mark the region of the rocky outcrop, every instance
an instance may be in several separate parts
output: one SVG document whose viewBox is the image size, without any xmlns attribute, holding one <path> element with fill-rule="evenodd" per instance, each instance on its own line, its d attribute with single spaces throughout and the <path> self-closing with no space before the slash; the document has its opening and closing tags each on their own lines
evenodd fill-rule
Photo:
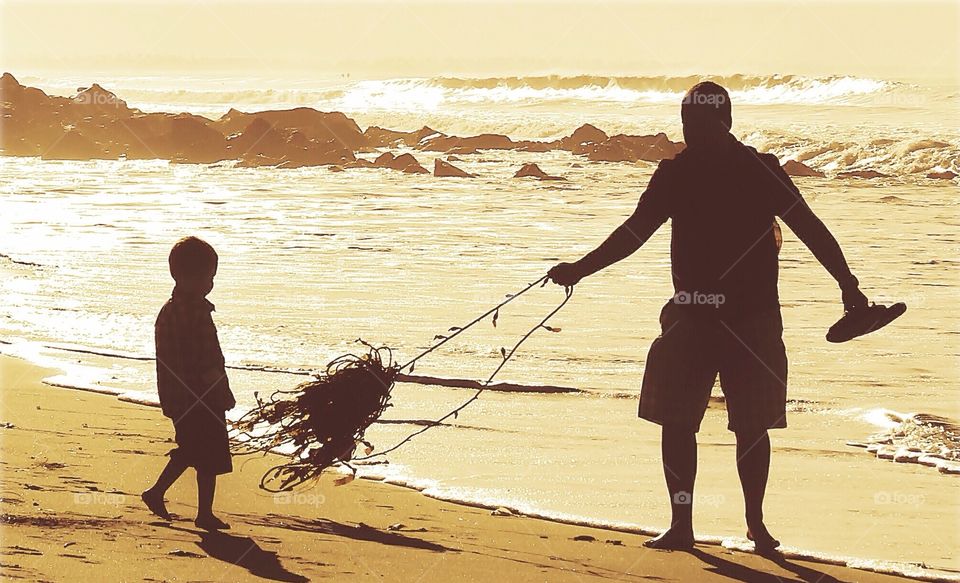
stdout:
<svg viewBox="0 0 960 583">
<path fill-rule="evenodd" d="M 806 177 L 825 177 L 824 173 L 816 170 L 800 162 L 793 160 L 789 160 L 781 166 L 788 176 Z"/>
<path fill-rule="evenodd" d="M 584 124 L 576 129 L 571 135 L 560 140 L 560 148 L 579 154 L 585 153 L 589 145 L 599 144 L 607 140 L 608 135 L 603 131 L 590 124 Z"/>
<path fill-rule="evenodd" d="M 309 139 L 321 143 L 334 143 L 340 148 L 345 148 L 354 151 L 366 145 L 367 141 L 354 120 L 339 112 L 321 112 L 311 108 L 302 107 L 288 110 L 273 110 L 251 113 L 244 113 L 232 108 L 214 123 L 214 127 L 223 134 L 229 136 L 244 132 L 256 119 L 264 120 L 270 128 L 278 130 L 299 131 Z"/>
<path fill-rule="evenodd" d="M 459 149 L 458 153 L 468 153 L 463 150 L 473 152 L 484 149 L 503 150 L 515 149 L 516 143 L 507 136 L 498 134 L 481 134 L 476 136 L 463 137 L 440 135 L 426 140 L 418 146 L 420 150 L 428 151 L 451 152 Z"/>
<path fill-rule="evenodd" d="M 88 139 L 75 129 L 71 129 L 66 132 L 40 155 L 45 160 L 80 160 L 103 159 L 116 159 L 118 155 L 111 155 L 100 144 Z"/>
<path fill-rule="evenodd" d="M 527 152 L 545 152 L 560 149 L 560 142 L 559 140 L 548 142 L 525 140 L 515 142 L 515 150 Z"/>
<path fill-rule="evenodd" d="M 387 129 L 376 126 L 370 126 L 363 133 L 366 140 L 366 145 L 370 147 L 388 147 L 401 146 L 413 147 L 417 145 L 426 138 L 434 136 L 443 136 L 443 134 L 426 126 L 418 130 L 411 132 L 406 132 Z"/>
<path fill-rule="evenodd" d="M 421 166 L 414 156 L 408 153 L 401 154 L 399 157 L 389 152 L 385 152 L 376 158 L 373 163 L 374 167 L 394 169 L 407 173 L 425 174 L 429 174 L 428 170 Z"/>
<path fill-rule="evenodd" d="M 683 144 L 671 142 L 663 132 L 655 135 L 636 136 L 621 134 L 610 137 L 599 143 L 588 143 L 581 146 L 588 159 L 594 161 L 629 162 L 646 161 L 655 162 L 665 159 L 671 159 L 683 149 Z"/>
<path fill-rule="evenodd" d="M 467 137 L 449 136 L 442 134 L 437 134 L 436 136 L 425 139 L 419 143 L 418 148 L 425 151 L 434 151 L 457 155 L 474 154 L 481 150 L 513 150 L 531 152 L 543 152 L 558 149 L 561 142 L 557 141 L 546 142 L 531 140 L 514 141 L 507 136 L 499 134 L 483 134 Z"/>
<path fill-rule="evenodd" d="M 434 168 L 433 175 L 437 177 L 453 177 L 472 178 L 476 175 L 467 172 L 442 159 L 438 158 L 434 162 Z"/>
<path fill-rule="evenodd" d="M 119 98 L 114 94 L 95 83 L 90 88 L 79 88 L 76 96 L 72 98 L 73 103 L 78 106 L 86 109 L 89 114 L 95 112 L 118 117 L 128 117 L 132 115 L 136 112 L 127 106 L 127 103 Z"/>
<path fill-rule="evenodd" d="M 858 171 L 851 171 L 841 172 L 836 175 L 837 178 L 861 178 L 865 179 L 882 178 L 887 177 L 887 175 L 873 170 L 860 170 Z"/>
<path fill-rule="evenodd" d="M 340 113 L 327 113 L 305 108 L 248 113 L 231 110 L 217 121 L 190 114 L 143 113 L 97 84 L 79 90 L 73 98 L 49 96 L 38 89 L 25 87 L 8 73 L 0 77 L 0 95 L 3 125 L 0 135 L 0 149 L 4 155 L 39 156 L 45 159 L 165 159 L 178 162 L 205 163 L 234 159 L 244 166 L 270 165 L 284 167 L 346 163 L 355 160 L 354 150 L 367 144 L 355 121 Z"/>
<path fill-rule="evenodd" d="M 514 174 L 514 178 L 533 177 L 542 180 L 567 180 L 562 177 L 549 175 L 542 171 L 536 163 L 526 163 Z"/>
</svg>

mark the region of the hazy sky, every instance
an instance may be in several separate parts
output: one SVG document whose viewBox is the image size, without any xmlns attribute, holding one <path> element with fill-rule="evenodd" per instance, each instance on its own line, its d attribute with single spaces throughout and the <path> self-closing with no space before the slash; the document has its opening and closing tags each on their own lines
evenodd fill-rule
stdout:
<svg viewBox="0 0 960 583">
<path fill-rule="evenodd" d="M 475 76 L 560 73 L 631 74 L 845 74 L 904 79 L 958 79 L 958 2 L 772 2 L 629 2 L 591 1 L 433 2 L 398 0 L 387 2 L 244 2 L 197 1 L 100 3 L 69 1 L 52 2 L 35 1 L 0 3 L 0 68 L 22 75 L 67 71 L 76 74 L 186 72 L 256 76 L 279 74 L 327 76 L 345 73 L 360 77 L 452 75 Z"/>
</svg>

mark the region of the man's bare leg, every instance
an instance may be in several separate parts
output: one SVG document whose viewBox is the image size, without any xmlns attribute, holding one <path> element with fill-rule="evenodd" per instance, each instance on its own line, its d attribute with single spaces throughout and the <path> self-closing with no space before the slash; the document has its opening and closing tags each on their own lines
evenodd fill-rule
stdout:
<svg viewBox="0 0 960 583">
<path fill-rule="evenodd" d="M 758 552 L 770 552 L 781 544 L 769 532 L 763 522 L 763 503 L 769 472 L 771 449 L 769 437 L 766 430 L 758 431 L 740 431 L 736 433 L 737 445 L 737 466 L 745 502 L 745 514 L 748 530 L 747 535 L 749 539 L 754 541 Z"/>
<path fill-rule="evenodd" d="M 661 444 L 664 473 L 670 500 L 672 516 L 671 527 L 661 535 L 644 543 L 649 548 L 683 550 L 692 548 L 694 540 L 692 516 L 693 508 L 693 492 L 697 466 L 697 445 L 695 432 L 689 430 L 664 427 L 662 431 Z"/>
</svg>

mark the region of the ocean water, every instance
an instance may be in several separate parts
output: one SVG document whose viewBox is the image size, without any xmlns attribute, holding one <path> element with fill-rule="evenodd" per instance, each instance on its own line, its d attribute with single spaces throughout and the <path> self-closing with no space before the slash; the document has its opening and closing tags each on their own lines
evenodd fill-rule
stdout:
<svg viewBox="0 0 960 583">
<path fill-rule="evenodd" d="M 489 151 L 467 156 L 458 164 L 478 179 L 443 179 L 382 170 L 234 168 L 233 164 L 181 165 L 160 161 L 63 162 L 0 157 L 0 291 L 0 350 L 61 366 L 67 374 L 50 382 L 118 393 L 132 400 L 155 402 L 152 324 L 171 287 L 165 257 L 173 241 L 188 233 L 204 237 L 218 249 L 222 262 L 211 299 L 240 407 L 252 405 L 255 393 L 295 386 L 303 376 L 259 369 L 318 370 L 333 357 L 357 349 L 356 338 L 392 347 L 401 362 L 429 346 L 434 336 L 465 323 L 544 274 L 558 260 L 572 260 L 594 247 L 631 212 L 655 164 L 591 163 L 566 152 L 533 153 Z M 951 458 L 959 455 L 956 438 L 935 426 L 918 426 L 916 413 L 960 420 L 957 180 L 928 180 L 927 172 L 959 171 L 958 90 L 903 81 L 852 78 L 739 77 L 722 80 L 733 90 L 735 134 L 749 144 L 825 171 L 828 177 L 795 179 L 812 206 L 837 236 L 868 297 L 878 302 L 906 301 L 908 313 L 884 331 L 841 345 L 827 344 L 823 334 L 842 312 L 838 290 L 829 275 L 787 229 L 781 257 L 780 289 L 790 367 L 789 429 L 773 433 L 774 457 L 767 503 L 768 526 L 788 547 L 832 555 L 959 569 L 960 511 L 956 478 L 927 467 L 882 460 L 846 444 L 884 431 Z M 535 333 L 497 378 L 530 387 L 527 393 L 486 393 L 449 425 L 432 429 L 363 473 L 421 489 L 429 495 L 626 528 L 663 528 L 669 522 L 656 427 L 635 418 L 647 347 L 658 333 L 658 309 L 670 295 L 668 224 L 633 257 L 579 284 L 570 303 L 551 323 L 563 331 Z M 95 81 L 145 111 L 192 111 L 216 118 L 232 106 L 246 111 L 303 105 L 346 112 L 365 126 L 415 129 L 425 125 L 456 135 L 495 131 L 516 138 L 555 138 L 588 121 L 610 133 L 664 133 L 680 139 L 678 100 L 690 79 L 628 77 L 288 81 L 217 79 L 46 79 L 24 76 L 19 81 L 62 95 Z M 562 299 L 562 290 L 553 285 L 533 290 L 501 311 L 497 328 L 484 322 L 418 363 L 418 375 L 482 380 L 500 363 L 500 353 Z M 700 474 L 695 498 L 698 533 L 736 541 L 743 536 L 742 505 L 725 414 L 720 403 L 710 408 L 700 435 Z M 388 419 L 406 421 L 438 417 L 473 394 L 463 389 L 402 383 L 396 386 Z M 376 424 L 367 435 L 381 449 L 418 427 L 408 423 Z M 568 181 L 542 182 L 510 178 L 520 164 L 531 161 Z M 871 180 L 834 178 L 837 172 L 870 169 L 889 176 Z M 535 392 L 544 384 L 577 389 L 568 395 Z M 437 154 L 412 152 L 428 168 Z"/>
</svg>

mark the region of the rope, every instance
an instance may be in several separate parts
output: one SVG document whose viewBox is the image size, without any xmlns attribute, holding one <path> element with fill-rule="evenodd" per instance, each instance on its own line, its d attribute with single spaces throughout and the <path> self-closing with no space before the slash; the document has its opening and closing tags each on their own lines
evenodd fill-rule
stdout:
<svg viewBox="0 0 960 583">
<path fill-rule="evenodd" d="M 458 416 L 459 412 L 478 399 L 505 365 L 512 358 L 519 347 L 538 329 L 546 327 L 546 323 L 567 304 L 573 294 L 573 286 L 565 286 L 565 298 L 537 324 L 526 332 L 513 346 L 509 351 L 502 350 L 502 361 L 481 386 L 468 400 L 440 418 L 430 422 L 422 428 L 410 434 L 389 448 L 366 456 L 354 458 L 350 461 L 363 461 L 382 456 L 394 451 L 414 438 L 428 430 L 441 424 L 449 418 Z M 414 363 L 423 357 L 436 350 L 447 342 L 492 314 L 497 314 L 499 309 L 538 285 L 542 288 L 548 281 L 548 276 L 544 276 L 508 298 L 462 327 L 456 329 L 454 333 L 445 337 L 404 364 L 400 366 L 399 371 L 410 367 L 412 372 Z"/>
</svg>

